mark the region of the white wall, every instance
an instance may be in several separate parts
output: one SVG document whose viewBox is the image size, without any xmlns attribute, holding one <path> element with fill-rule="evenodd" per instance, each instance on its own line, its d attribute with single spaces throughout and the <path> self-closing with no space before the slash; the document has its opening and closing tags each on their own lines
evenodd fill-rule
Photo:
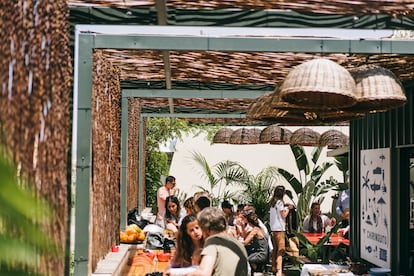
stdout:
<svg viewBox="0 0 414 276">
<path fill-rule="evenodd" d="M 196 185 L 206 185 L 208 182 L 204 180 L 202 171 L 198 164 L 192 159 L 192 152 L 196 151 L 205 157 L 210 166 L 225 160 L 237 161 L 253 175 L 257 175 L 261 170 L 269 166 L 275 166 L 280 167 L 292 173 L 297 174 L 297 171 L 294 158 L 289 145 L 272 145 L 268 144 L 248 145 L 212 144 L 204 138 L 206 136 L 198 137 L 187 137 L 182 141 L 178 141 L 176 145 L 176 151 L 173 157 L 170 174 L 175 176 L 177 180 L 177 186 L 180 190 L 185 192 L 190 195 L 197 191 Z M 325 175 L 322 181 L 332 176 L 339 181 L 343 182 L 342 175 L 336 166 L 332 166 Z M 325 131 L 334 128 L 341 131 L 346 135 L 350 134 L 347 126 L 339 127 L 310 127 L 321 134 Z M 330 212 L 332 203 L 331 195 L 335 193 L 331 192 L 326 195 L 325 200 L 321 207 L 323 212 Z M 320 158 L 319 162 L 329 161 L 334 162 L 333 158 L 326 157 L 327 150 L 325 147 Z M 305 147 L 310 164 L 310 155 L 312 151 L 313 147 Z M 292 131 L 300 127 L 286 127 Z M 287 184 L 286 188 L 291 188 Z"/>
</svg>

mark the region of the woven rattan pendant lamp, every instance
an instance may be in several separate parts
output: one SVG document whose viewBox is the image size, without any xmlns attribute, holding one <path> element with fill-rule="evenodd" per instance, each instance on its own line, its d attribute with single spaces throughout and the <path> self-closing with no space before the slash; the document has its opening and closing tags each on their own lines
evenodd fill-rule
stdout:
<svg viewBox="0 0 414 276">
<path fill-rule="evenodd" d="M 213 143 L 217 144 L 221 143 L 224 144 L 228 144 L 230 140 L 231 134 L 233 133 L 233 129 L 229 128 L 220 128 L 216 133 L 213 138 Z"/>
<path fill-rule="evenodd" d="M 229 143 L 232 144 L 258 144 L 259 142 L 259 137 L 260 133 L 261 132 L 256 129 L 252 128 L 241 128 L 234 130 L 230 138 Z"/>
<path fill-rule="evenodd" d="M 297 115 L 294 119 L 299 120 L 297 125 L 320 125 L 341 124 L 345 124 L 352 120 L 361 118 L 365 116 L 364 112 L 353 111 L 349 110 L 340 110 L 336 108 L 325 108 L 318 106 L 307 107 L 289 103 L 283 100 L 280 96 L 280 91 L 279 89 L 274 92 L 270 106 L 281 111 L 288 110 L 289 112 L 286 117 L 292 116 L 293 113 Z"/>
<path fill-rule="evenodd" d="M 330 149 L 334 149 L 346 146 L 349 144 L 349 137 L 342 132 L 334 129 L 330 129 L 332 130 L 328 130 L 321 134 L 320 139 L 320 146 L 327 146 L 329 150 Z"/>
<path fill-rule="evenodd" d="M 304 146 L 319 146 L 320 141 L 320 134 L 317 132 L 309 128 L 300 128 L 293 132 L 290 140 L 290 144 L 292 144 Z"/>
<path fill-rule="evenodd" d="M 269 126 L 268 126 L 261 131 L 260 136 L 259 143 L 282 144 L 289 144 L 292 133 L 290 130 L 284 128 L 274 124 Z"/>
<path fill-rule="evenodd" d="M 356 103 L 356 96 L 354 95 L 355 81 L 349 72 L 344 68 L 338 64 L 330 60 L 322 58 L 317 58 L 303 63 L 292 69 L 284 81 L 282 86 L 280 95 L 284 101 L 294 104 L 310 107 L 334 108 L 335 109 L 349 107 Z"/>
<path fill-rule="evenodd" d="M 273 93 L 268 93 L 257 98 L 255 102 L 251 104 L 246 115 L 247 119 L 251 119 L 265 121 L 273 124 L 278 123 L 288 125 L 313 125 L 320 124 L 320 122 L 316 120 L 313 112 L 305 112 L 303 108 L 300 110 L 283 108 L 285 109 L 272 108 L 272 102 L 274 97 Z"/>
<path fill-rule="evenodd" d="M 399 107 L 405 104 L 407 100 L 403 87 L 394 73 L 387 69 L 373 65 L 365 65 L 352 70 L 351 73 L 354 78 L 356 83 L 355 92 L 357 99 L 357 103 L 353 106 L 348 108 L 349 111 L 367 112 L 382 112 Z"/>
</svg>

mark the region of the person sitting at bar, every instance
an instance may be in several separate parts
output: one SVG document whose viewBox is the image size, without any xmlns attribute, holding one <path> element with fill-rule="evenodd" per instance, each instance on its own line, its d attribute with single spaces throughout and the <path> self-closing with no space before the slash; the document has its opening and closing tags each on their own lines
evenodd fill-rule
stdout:
<svg viewBox="0 0 414 276">
<path fill-rule="evenodd" d="M 322 215 L 320 209 L 320 203 L 316 202 L 313 202 L 311 206 L 311 214 L 305 217 L 304 221 L 303 222 L 303 232 L 308 233 L 320 233 L 325 232 L 325 228 L 328 226 L 332 227 L 336 225 L 336 220 L 334 217 L 330 218 L 325 215 Z"/>
</svg>

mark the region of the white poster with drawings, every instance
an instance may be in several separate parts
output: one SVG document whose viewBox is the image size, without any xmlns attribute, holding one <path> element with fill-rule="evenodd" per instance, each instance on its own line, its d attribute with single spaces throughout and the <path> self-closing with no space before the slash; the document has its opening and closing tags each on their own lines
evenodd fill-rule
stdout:
<svg viewBox="0 0 414 276">
<path fill-rule="evenodd" d="M 360 202 L 360 230 L 361 235 L 360 248 L 361 258 L 383 268 L 390 268 L 391 264 L 391 259 L 390 252 L 391 248 L 390 231 L 391 222 L 390 213 L 391 209 L 390 194 L 391 185 L 390 180 L 390 148 L 383 148 L 383 149 L 361 150 L 361 166 L 360 171 L 361 175 L 360 184 L 361 193 Z"/>
</svg>

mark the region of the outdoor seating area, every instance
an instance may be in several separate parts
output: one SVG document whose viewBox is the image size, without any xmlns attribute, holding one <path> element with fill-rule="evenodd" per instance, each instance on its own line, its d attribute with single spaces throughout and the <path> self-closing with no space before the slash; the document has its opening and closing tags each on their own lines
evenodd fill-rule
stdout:
<svg viewBox="0 0 414 276">
<path fill-rule="evenodd" d="M 191 274 L 196 270 L 204 275 L 279 276 L 365 275 L 374 276 L 414 276 L 414 1 L 295 0 L 283 1 L 84 0 L 46 1 L 1 1 L 0 80 L 0 237 L 3 247 L 0 257 L 1 274 L 14 275 L 117 276 L 177 274 Z"/>
</svg>

